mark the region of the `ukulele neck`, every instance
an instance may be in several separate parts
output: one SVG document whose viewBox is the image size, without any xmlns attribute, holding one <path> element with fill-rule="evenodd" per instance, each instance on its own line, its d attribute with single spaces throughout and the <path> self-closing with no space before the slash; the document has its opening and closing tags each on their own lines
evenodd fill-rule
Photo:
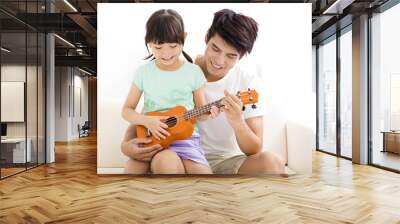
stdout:
<svg viewBox="0 0 400 224">
<path fill-rule="evenodd" d="M 212 106 L 216 106 L 218 108 L 222 107 L 221 103 L 222 99 L 221 99 L 219 100 L 218 100 L 200 107 L 198 107 L 194 109 L 190 110 L 186 112 L 185 112 L 184 116 L 185 120 L 190 120 L 194 118 L 196 118 L 206 113 L 210 112 Z"/>
<path fill-rule="evenodd" d="M 184 119 L 187 120 L 191 120 L 211 111 L 211 106 L 215 106 L 218 108 L 222 107 L 221 103 L 222 99 L 221 99 L 219 100 L 218 100 L 200 107 L 195 108 L 184 113 Z M 252 106 L 253 110 L 257 106 L 254 104 L 258 102 L 258 93 L 254 90 L 252 90 L 248 89 L 248 91 L 242 92 L 238 91 L 236 95 L 244 105 L 249 104 L 253 104 Z M 243 110 L 245 110 L 245 108 L 243 105 Z"/>
</svg>

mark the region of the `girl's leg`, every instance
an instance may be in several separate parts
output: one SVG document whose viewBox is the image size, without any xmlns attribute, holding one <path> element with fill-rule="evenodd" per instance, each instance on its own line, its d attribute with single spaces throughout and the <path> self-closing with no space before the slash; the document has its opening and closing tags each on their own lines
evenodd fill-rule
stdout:
<svg viewBox="0 0 400 224">
<path fill-rule="evenodd" d="M 195 162 L 191 160 L 182 160 L 184 165 L 184 167 L 186 171 L 186 173 L 191 174 L 212 174 L 212 170 L 208 166 Z"/>
<path fill-rule="evenodd" d="M 149 162 L 140 161 L 132 159 L 129 159 L 126 163 L 124 172 L 127 174 L 147 174 L 149 170 L 149 166 L 150 166 Z"/>
<path fill-rule="evenodd" d="M 182 161 L 178 155 L 173 151 L 169 149 L 164 149 L 156 154 L 153 158 L 151 162 L 151 170 L 153 174 L 185 174 L 185 169 L 183 165 Z"/>
</svg>

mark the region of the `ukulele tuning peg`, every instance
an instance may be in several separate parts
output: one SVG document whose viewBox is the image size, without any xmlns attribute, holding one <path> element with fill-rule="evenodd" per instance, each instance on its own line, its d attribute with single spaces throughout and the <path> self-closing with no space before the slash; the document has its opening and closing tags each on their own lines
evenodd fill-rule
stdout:
<svg viewBox="0 0 400 224">
<path fill-rule="evenodd" d="M 242 107 L 242 111 L 244 111 L 246 109 L 244 105 Z"/>
<path fill-rule="evenodd" d="M 248 90 L 249 91 L 251 91 L 249 87 Z"/>
<path fill-rule="evenodd" d="M 258 107 L 254 104 L 250 107 L 252 107 L 252 109 L 256 109 Z"/>
</svg>

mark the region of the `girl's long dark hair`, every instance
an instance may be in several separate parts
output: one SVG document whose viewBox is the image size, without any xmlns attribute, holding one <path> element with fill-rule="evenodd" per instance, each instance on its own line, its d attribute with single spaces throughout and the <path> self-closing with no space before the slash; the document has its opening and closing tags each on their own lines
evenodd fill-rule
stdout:
<svg viewBox="0 0 400 224">
<path fill-rule="evenodd" d="M 145 43 L 147 50 L 148 50 L 147 44 L 152 42 L 157 44 L 170 43 L 178 43 L 184 46 L 184 24 L 181 16 L 175 11 L 171 9 L 163 9 L 155 12 L 151 15 L 146 24 L 146 28 Z M 192 58 L 184 51 L 182 51 L 183 55 L 189 62 L 193 63 Z M 144 59 L 152 58 L 153 61 L 155 57 L 151 54 Z"/>
</svg>

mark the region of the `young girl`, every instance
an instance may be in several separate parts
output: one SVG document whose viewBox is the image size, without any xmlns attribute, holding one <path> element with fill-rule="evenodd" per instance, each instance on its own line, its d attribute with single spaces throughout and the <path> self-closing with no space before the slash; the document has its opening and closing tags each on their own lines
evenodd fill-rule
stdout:
<svg viewBox="0 0 400 224">
<path fill-rule="evenodd" d="M 143 113 L 153 111 L 165 111 L 175 106 L 180 105 L 185 106 L 189 110 L 206 104 L 203 88 L 206 81 L 201 69 L 196 65 L 192 64 L 192 60 L 183 50 L 184 41 L 186 37 L 183 21 L 181 17 L 176 11 L 163 9 L 152 14 L 146 24 L 146 33 L 145 40 L 146 48 L 151 50 L 151 55 L 145 59 L 153 58 L 148 63 L 139 67 L 136 72 L 132 86 L 124 105 L 122 115 L 124 119 L 136 125 L 142 125 L 149 129 L 153 136 L 158 139 L 165 138 L 169 133 L 165 130 L 168 126 L 161 120 L 168 117 L 147 116 L 136 112 L 135 109 L 143 92 L 144 94 L 144 106 Z M 196 128 L 190 139 L 176 141 L 171 144 L 168 149 L 163 149 L 154 156 L 151 162 L 147 162 L 131 159 L 127 162 L 125 170 L 127 173 L 144 174 L 150 170 L 154 173 L 175 173 L 210 174 L 211 170 L 200 145 L 199 135 Z M 218 110 L 215 106 L 211 111 L 211 115 L 205 115 L 200 117 L 200 121 L 217 116 Z M 182 53 L 189 63 L 179 58 Z"/>
</svg>

